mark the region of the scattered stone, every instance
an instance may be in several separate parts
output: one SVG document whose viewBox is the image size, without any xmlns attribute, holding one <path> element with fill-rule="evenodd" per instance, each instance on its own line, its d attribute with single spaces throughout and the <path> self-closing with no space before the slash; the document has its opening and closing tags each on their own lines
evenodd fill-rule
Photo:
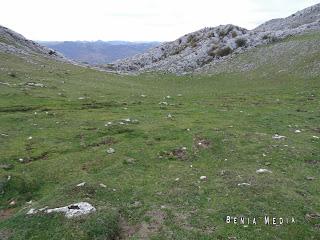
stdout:
<svg viewBox="0 0 320 240">
<path fill-rule="evenodd" d="M 110 154 L 116 153 L 114 152 L 116 151 L 112 148 L 108 148 L 110 149 L 107 149 L 107 153 Z"/>
<path fill-rule="evenodd" d="M 306 176 L 306 180 L 312 181 L 316 179 L 317 178 L 308 176 L 307 178 Z"/>
<path fill-rule="evenodd" d="M 179 181 L 180 179 L 181 178 L 176 178 L 175 181 Z"/>
<path fill-rule="evenodd" d="M 181 97 L 182 97 L 182 94 L 179 94 L 176 96 Z"/>
<path fill-rule="evenodd" d="M 295 133 L 301 133 L 301 130 L 295 130 Z"/>
<path fill-rule="evenodd" d="M 136 162 L 136 160 L 132 158 L 128 158 L 124 160 L 124 163 L 127 164 L 135 164 Z"/>
<path fill-rule="evenodd" d="M 147 96 L 143 94 L 142 93 L 141 97 L 144 98 Z"/>
<path fill-rule="evenodd" d="M 123 122 L 121 123 L 125 123 L 130 124 L 128 123 L 136 124 L 140 122 L 136 119 L 133 119 L 127 118 L 125 119 L 121 119 L 123 120 L 119 123 Z"/>
<path fill-rule="evenodd" d="M 281 135 L 275 134 L 275 136 L 274 134 L 272 138 L 277 140 L 281 140 L 286 138 L 286 137 Z"/>
<path fill-rule="evenodd" d="M 251 184 L 249 183 L 238 183 L 238 186 L 251 186 Z"/>
<path fill-rule="evenodd" d="M 168 105 L 168 103 L 166 102 L 160 102 L 159 105 L 169 106 Z"/>
<path fill-rule="evenodd" d="M 167 116 L 168 119 L 172 119 L 174 117 L 169 113 Z"/>
<path fill-rule="evenodd" d="M 28 140 L 32 140 L 33 139 L 31 135 L 29 138 L 28 136 Z"/>
<path fill-rule="evenodd" d="M 0 82 L 0 84 L 6 85 L 7 86 L 11 86 L 11 84 L 7 82 Z"/>
<path fill-rule="evenodd" d="M 27 212 L 27 215 L 32 215 L 37 213 L 38 211 L 36 209 L 32 208 Z"/>
<path fill-rule="evenodd" d="M 305 215 L 305 219 L 309 221 L 312 220 L 316 219 L 320 219 L 320 214 L 318 213 L 308 213 Z"/>
<path fill-rule="evenodd" d="M 320 137 L 316 136 L 311 136 L 315 139 L 320 139 Z"/>
<path fill-rule="evenodd" d="M 134 203 L 130 205 L 133 207 L 136 208 L 142 206 L 142 203 L 139 201 L 134 201 Z"/>
<path fill-rule="evenodd" d="M 320 162 L 320 160 L 305 160 L 305 163 L 312 164 L 312 165 L 319 164 Z"/>
<path fill-rule="evenodd" d="M 6 137 L 8 137 L 10 135 L 3 133 L 0 134 L 0 135 Z"/>
<path fill-rule="evenodd" d="M 28 86 L 35 87 L 41 87 L 41 88 L 45 87 L 45 85 L 41 83 L 40 83 L 29 82 L 25 84 Z"/>
<path fill-rule="evenodd" d="M 201 175 L 200 180 L 207 180 L 207 176 L 202 176 Z"/>
<path fill-rule="evenodd" d="M 86 185 L 86 182 L 83 182 L 76 185 L 78 187 L 82 187 Z"/>
<path fill-rule="evenodd" d="M 267 169 L 259 169 L 257 170 L 256 171 L 257 174 L 267 173 L 271 173 L 273 172 Z"/>
<path fill-rule="evenodd" d="M 101 183 L 98 185 L 103 188 L 106 188 L 107 186 L 105 184 Z"/>
<path fill-rule="evenodd" d="M 9 205 L 11 206 L 15 206 L 16 205 L 16 201 L 14 200 L 10 202 Z"/>
</svg>

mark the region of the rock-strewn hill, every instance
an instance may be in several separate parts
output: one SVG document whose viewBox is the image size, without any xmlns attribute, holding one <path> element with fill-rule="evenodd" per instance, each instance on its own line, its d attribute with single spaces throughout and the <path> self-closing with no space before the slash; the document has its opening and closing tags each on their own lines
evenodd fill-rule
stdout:
<svg viewBox="0 0 320 240">
<path fill-rule="evenodd" d="M 70 61 L 59 53 L 53 50 L 43 46 L 33 41 L 27 39 L 21 35 L 7 28 L 0 25 L 0 52 L 5 53 L 16 55 L 22 57 L 27 58 L 33 55 L 37 55 L 48 58 L 55 59 L 61 61 Z"/>
<path fill-rule="evenodd" d="M 310 31 L 320 31 L 320 4 L 318 4 L 298 12 L 285 19 L 280 19 L 272 20 L 250 31 L 240 27 L 232 25 L 227 25 L 210 28 L 205 28 L 195 32 L 187 34 L 172 42 L 168 42 L 154 48 L 143 54 L 136 55 L 136 56 L 115 62 L 106 66 L 107 69 L 122 72 L 155 71 L 162 71 L 182 74 L 187 72 L 191 72 L 204 66 L 210 63 L 219 62 L 236 54 L 240 53 L 257 46 L 274 42 L 285 38 L 289 36 L 301 34 Z"/>
</svg>

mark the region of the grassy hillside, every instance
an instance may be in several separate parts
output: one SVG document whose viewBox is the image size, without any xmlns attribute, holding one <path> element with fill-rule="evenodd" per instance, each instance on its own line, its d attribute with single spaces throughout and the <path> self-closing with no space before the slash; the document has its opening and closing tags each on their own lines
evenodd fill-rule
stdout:
<svg viewBox="0 0 320 240">
<path fill-rule="evenodd" d="M 294 69 L 305 70 L 318 64 L 320 52 L 310 53 L 307 58 L 284 58 L 275 65 L 272 59 L 263 67 L 252 70 L 209 75 L 181 76 L 150 74 L 135 76 L 113 75 L 85 68 L 35 58 L 27 62 L 11 55 L 0 54 L 0 213 L 0 239 L 216 239 L 320 239 L 319 218 L 316 214 L 320 212 L 320 167 L 320 84 L 319 69 L 315 68 L 312 75 Z M 25 215 L 30 208 L 55 207 L 63 206 L 85 200 L 97 208 L 97 212 L 77 219 L 67 219 L 59 214 Z M 225 219 L 227 215 L 253 217 L 258 219 L 258 225 L 242 225 L 226 224 Z M 296 223 L 276 226 L 262 224 L 263 216 L 296 218 Z M 320 34 L 315 34 L 288 40 L 300 42 L 301 46 L 311 41 L 320 41 Z M 266 168 L 273 173 L 257 174 L 256 169 Z M 286 139 L 278 140 L 272 138 L 275 134 L 284 135 Z M 107 148 L 114 148 L 115 154 L 107 154 Z M 87 182 L 84 187 L 76 187 L 80 182 Z M 127 122 L 123 120 L 128 118 L 139 120 Z M 207 180 L 200 180 L 200 176 L 206 176 Z M 32 82 L 44 85 L 33 86 Z M 278 71 L 280 67 L 289 71 Z"/>
</svg>

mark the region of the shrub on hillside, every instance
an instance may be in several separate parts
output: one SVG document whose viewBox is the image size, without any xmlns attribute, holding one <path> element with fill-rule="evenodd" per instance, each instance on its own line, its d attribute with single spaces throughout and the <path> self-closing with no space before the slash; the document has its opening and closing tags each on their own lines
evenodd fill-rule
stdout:
<svg viewBox="0 0 320 240">
<path fill-rule="evenodd" d="M 214 45 L 207 51 L 209 52 L 207 52 L 209 56 L 214 57 L 216 56 L 216 50 L 218 49 L 218 45 Z"/>
<path fill-rule="evenodd" d="M 236 31 L 232 31 L 232 38 L 236 38 L 238 35 Z"/>
<path fill-rule="evenodd" d="M 226 56 L 232 53 L 232 49 L 229 47 L 226 47 L 218 49 L 215 53 L 217 54 L 215 55 L 221 57 Z"/>
<path fill-rule="evenodd" d="M 237 46 L 238 47 L 244 47 L 246 45 L 247 41 L 245 38 L 238 38 L 238 40 L 237 38 L 235 42 Z"/>
</svg>

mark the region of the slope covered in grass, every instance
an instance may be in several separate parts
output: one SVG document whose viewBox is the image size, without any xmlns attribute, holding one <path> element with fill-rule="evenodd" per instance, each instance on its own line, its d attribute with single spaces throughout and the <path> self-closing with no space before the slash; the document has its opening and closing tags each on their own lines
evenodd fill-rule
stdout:
<svg viewBox="0 0 320 240">
<path fill-rule="evenodd" d="M 319 217 L 315 214 L 320 212 L 319 198 L 320 134 L 320 82 L 318 69 L 311 75 L 293 71 L 285 64 L 291 60 L 295 69 L 307 69 L 319 63 L 318 53 L 308 54 L 303 58 L 279 59 L 278 64 L 246 71 L 221 73 L 210 76 L 201 75 L 185 76 L 150 74 L 135 76 L 113 75 L 93 70 L 36 58 L 28 62 L 12 55 L 0 54 L 0 210 L 0 238 L 9 239 L 233 239 L 319 239 Z M 80 201 L 89 202 L 97 208 L 97 212 L 77 219 L 66 219 L 63 215 L 51 214 L 25 215 L 30 208 L 55 207 L 63 206 Z M 249 226 L 226 224 L 224 219 L 228 216 L 258 217 L 258 224 Z M 296 218 L 296 223 L 279 226 L 263 225 L 263 218 L 266 214 L 272 217 Z M 300 42 L 301 47 L 311 41 L 319 41 L 319 34 L 291 39 Z M 256 169 L 266 168 L 273 173 L 257 174 Z M 283 140 L 272 139 L 275 134 L 286 136 Z M 108 154 L 108 148 L 113 148 L 116 153 Z M 81 182 L 86 182 L 84 187 L 76 187 Z M 200 176 L 206 176 L 207 180 L 200 180 Z M 278 71 L 285 68 L 291 71 Z"/>
</svg>

